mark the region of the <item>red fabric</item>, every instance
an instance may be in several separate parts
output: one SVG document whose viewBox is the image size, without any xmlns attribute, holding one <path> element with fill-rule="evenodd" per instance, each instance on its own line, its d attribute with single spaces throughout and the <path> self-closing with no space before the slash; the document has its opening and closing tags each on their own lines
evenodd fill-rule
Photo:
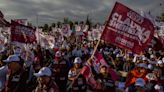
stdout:
<svg viewBox="0 0 164 92">
<path fill-rule="evenodd" d="M 139 54 L 140 54 L 140 52 L 144 50 L 147 46 L 147 45 L 152 39 L 154 32 L 154 27 L 150 20 L 147 20 L 149 19 L 143 17 L 131 9 L 117 2 L 116 3 L 109 18 L 107 22 L 107 24 L 102 34 L 101 39 L 112 44 L 124 49 L 127 49 Z"/>
<path fill-rule="evenodd" d="M 96 61 L 95 63 L 97 64 L 100 63 L 104 65 L 108 65 L 107 64 L 104 58 L 103 59 L 103 55 L 97 51 L 96 52 L 94 56 Z"/>
<path fill-rule="evenodd" d="M 26 25 L 27 23 L 27 19 L 14 19 L 14 21 L 20 24 Z"/>
<path fill-rule="evenodd" d="M 136 79 L 138 78 L 142 78 L 146 81 L 147 81 L 146 74 L 147 76 L 147 71 L 143 73 L 139 73 L 137 68 L 135 68 L 129 72 L 126 79 L 125 86 L 126 87 L 130 86 L 131 84 L 135 83 Z"/>
<path fill-rule="evenodd" d="M 15 41 L 25 43 L 31 43 L 36 42 L 35 29 L 31 28 L 33 27 L 25 26 L 23 25 L 13 21 L 11 21 L 11 41 Z"/>
<path fill-rule="evenodd" d="M 113 69 L 109 68 L 109 72 L 111 76 L 113 81 L 117 81 L 119 78 L 115 71 Z"/>
<path fill-rule="evenodd" d="M 91 74 L 91 71 L 89 66 L 86 65 L 84 66 L 83 67 L 80 72 L 81 72 L 82 75 L 87 79 L 88 79 L 90 74 Z"/>
<path fill-rule="evenodd" d="M 148 44 L 152 46 L 153 50 L 157 51 L 161 49 L 164 45 L 162 43 L 160 38 L 158 37 L 159 38 L 154 37 L 150 43 L 151 44 Z"/>
<path fill-rule="evenodd" d="M 59 48 L 53 48 L 54 52 L 60 51 L 59 50 Z"/>
<path fill-rule="evenodd" d="M 60 58 L 61 57 L 56 57 L 55 56 L 54 61 L 58 61 Z"/>
</svg>

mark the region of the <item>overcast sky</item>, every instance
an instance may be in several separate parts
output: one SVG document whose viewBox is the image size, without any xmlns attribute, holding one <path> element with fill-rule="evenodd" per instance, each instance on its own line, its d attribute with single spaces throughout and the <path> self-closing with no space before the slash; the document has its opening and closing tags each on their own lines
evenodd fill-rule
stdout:
<svg viewBox="0 0 164 92">
<path fill-rule="evenodd" d="M 79 20 L 86 20 L 87 15 L 89 15 L 93 22 L 99 22 L 104 23 L 107 18 L 112 9 L 112 8 L 116 1 L 120 2 L 132 9 L 133 9 L 138 12 L 141 10 L 147 12 L 150 10 L 153 16 L 154 15 L 155 16 L 161 14 L 159 13 L 164 12 L 164 0 L 0 0 L 0 9 L 3 13 L 4 14 L 6 19 L 9 21 L 12 19 L 20 19 L 18 18 L 29 19 L 27 20 L 35 25 L 36 24 L 37 16 L 38 15 L 39 24 L 50 23 L 60 21 L 64 20 L 63 19 L 63 17 L 68 17 L 69 19 L 81 21 Z M 159 4 L 161 3 L 162 5 Z"/>
</svg>

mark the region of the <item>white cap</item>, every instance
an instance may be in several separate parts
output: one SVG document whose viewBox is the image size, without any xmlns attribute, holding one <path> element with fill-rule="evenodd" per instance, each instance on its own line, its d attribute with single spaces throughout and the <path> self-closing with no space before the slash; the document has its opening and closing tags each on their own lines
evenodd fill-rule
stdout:
<svg viewBox="0 0 164 92">
<path fill-rule="evenodd" d="M 12 62 L 16 62 L 17 60 L 17 62 L 21 60 L 20 59 L 18 55 L 11 55 L 5 60 L 2 61 L 8 63 Z"/>
<path fill-rule="evenodd" d="M 136 66 L 141 67 L 147 69 L 148 68 L 147 64 L 143 63 L 140 63 Z"/>
<path fill-rule="evenodd" d="M 137 78 L 135 83 L 135 87 L 136 86 L 144 87 L 145 83 L 145 80 L 142 78 Z"/>
<path fill-rule="evenodd" d="M 153 65 L 151 64 L 149 64 L 148 67 L 148 69 L 152 70 L 153 69 Z"/>
<path fill-rule="evenodd" d="M 61 57 L 61 53 L 62 52 L 58 51 L 55 53 L 55 57 Z"/>
<path fill-rule="evenodd" d="M 163 63 L 164 61 L 164 56 L 162 59 Z"/>
<path fill-rule="evenodd" d="M 161 85 L 160 87 L 157 83 L 154 87 L 154 89 L 159 90 L 161 89 Z"/>
<path fill-rule="evenodd" d="M 163 62 L 164 61 L 161 60 L 157 61 L 157 64 L 163 64 Z"/>
<path fill-rule="evenodd" d="M 152 51 L 152 48 L 147 49 L 150 51 Z"/>
<path fill-rule="evenodd" d="M 52 72 L 51 72 L 50 68 L 46 67 L 44 67 L 40 69 L 38 73 L 34 73 L 34 74 L 36 77 L 47 76 L 51 76 Z"/>
<path fill-rule="evenodd" d="M 122 56 L 119 54 L 116 55 L 117 58 Z"/>
<path fill-rule="evenodd" d="M 142 58 L 143 62 L 144 61 L 148 59 L 145 57 Z"/>
<path fill-rule="evenodd" d="M 150 55 L 151 60 L 152 59 L 156 57 L 152 54 L 153 55 Z"/>
<path fill-rule="evenodd" d="M 158 78 L 152 73 L 148 73 L 146 76 L 147 79 L 152 80 L 156 80 Z"/>
<path fill-rule="evenodd" d="M 74 64 L 81 64 L 82 62 L 81 58 L 80 57 L 76 57 L 74 61 Z"/>
</svg>

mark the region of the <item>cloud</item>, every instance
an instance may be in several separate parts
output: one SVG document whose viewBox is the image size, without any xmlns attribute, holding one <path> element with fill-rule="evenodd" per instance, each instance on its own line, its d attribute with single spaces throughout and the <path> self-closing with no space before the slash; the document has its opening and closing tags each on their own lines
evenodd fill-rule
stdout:
<svg viewBox="0 0 164 92">
<path fill-rule="evenodd" d="M 95 22 L 99 22 L 103 23 L 108 18 L 109 14 L 111 11 L 113 6 L 116 1 L 120 2 L 132 9 L 133 9 L 138 12 L 141 10 L 145 11 L 146 12 L 151 11 L 152 15 L 157 16 L 155 15 L 159 15 L 162 12 L 164 12 L 164 5 L 160 6 L 160 3 L 164 3 L 164 0 L 0 0 L 0 9 L 4 14 L 6 19 L 9 20 L 17 18 L 20 18 L 27 19 L 35 25 L 36 25 L 36 17 L 38 16 L 40 26 L 41 25 L 45 23 L 50 23 L 60 21 L 62 21 L 64 17 L 67 17 L 73 20 L 85 20 L 87 15 L 89 15 L 92 19 Z"/>
</svg>

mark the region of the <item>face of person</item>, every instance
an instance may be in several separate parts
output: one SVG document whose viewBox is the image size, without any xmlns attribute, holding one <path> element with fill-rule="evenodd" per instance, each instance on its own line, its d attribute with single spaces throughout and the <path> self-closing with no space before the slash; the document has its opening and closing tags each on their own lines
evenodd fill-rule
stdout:
<svg viewBox="0 0 164 92">
<path fill-rule="evenodd" d="M 137 86 L 135 87 L 137 92 L 139 92 L 143 89 L 141 88 L 143 87 Z"/>
<path fill-rule="evenodd" d="M 158 78 L 160 75 L 160 74 L 159 70 L 153 70 L 153 72 Z"/>
<path fill-rule="evenodd" d="M 49 82 L 50 78 L 51 77 L 46 76 L 42 76 L 38 78 L 39 82 L 43 85 L 47 84 Z"/>
<path fill-rule="evenodd" d="M 146 69 L 141 67 L 139 68 L 138 69 L 140 73 L 145 73 L 146 71 Z"/>
<path fill-rule="evenodd" d="M 104 75 L 108 73 L 107 68 L 108 67 L 102 67 L 101 66 L 100 73 Z"/>
<path fill-rule="evenodd" d="M 80 65 L 82 64 L 74 64 L 75 66 L 75 68 L 80 68 Z"/>
<path fill-rule="evenodd" d="M 9 69 L 14 70 L 18 69 L 20 65 L 18 64 L 20 63 L 14 62 L 10 62 L 8 65 Z"/>
</svg>

